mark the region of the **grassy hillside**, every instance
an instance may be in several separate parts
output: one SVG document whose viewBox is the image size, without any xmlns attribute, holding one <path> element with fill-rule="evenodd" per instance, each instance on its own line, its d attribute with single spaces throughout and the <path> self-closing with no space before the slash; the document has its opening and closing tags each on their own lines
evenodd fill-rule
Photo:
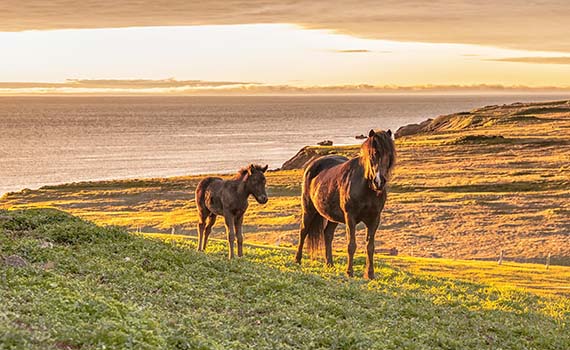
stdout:
<svg viewBox="0 0 570 350">
<path fill-rule="evenodd" d="M 461 281 L 450 277 L 436 277 L 429 274 L 429 264 L 417 265 L 427 270 L 411 272 L 399 266 L 410 262 L 400 258 L 378 262 L 377 280 L 345 279 L 342 265 L 335 270 L 323 270 L 321 262 L 309 262 L 301 268 L 292 262 L 292 254 L 286 249 L 247 247 L 244 258 L 230 262 L 226 260 L 224 245 L 214 241 L 208 254 L 195 252 L 194 240 L 165 235 L 161 239 L 128 234 L 121 229 L 100 227 L 56 210 L 0 211 L 0 348 L 5 349 L 228 349 L 264 348 L 269 349 L 485 349 L 570 349 L 570 303 L 567 297 L 539 295 L 513 287 Z M 549 283 L 549 275 L 534 274 L 536 284 Z M 556 267 L 558 276 L 569 276 L 568 268 Z M 362 268 L 362 257 L 356 267 Z M 513 266 L 500 268 L 516 270 Z"/>
<path fill-rule="evenodd" d="M 398 159 L 377 241 L 377 249 L 397 248 L 401 256 L 496 260 L 503 249 L 506 260 L 544 263 L 549 253 L 553 264 L 570 265 L 570 105 L 563 101 L 537 104 L 518 104 L 486 107 L 436 118 L 425 126 L 430 129 L 396 140 Z M 195 235 L 196 213 L 194 202 L 194 188 L 201 177 L 190 176 L 173 178 L 81 183 L 53 186 L 7 194 L 0 201 L 0 208 L 22 208 L 55 207 L 101 224 L 113 224 L 145 232 L 171 232 Z M 245 241 L 284 246 L 295 246 L 299 224 L 301 169 L 274 171 L 268 174 L 269 203 L 264 206 L 252 202 L 245 219 Z M 307 147 L 288 165 L 300 166 L 308 159 L 316 155 L 334 153 L 355 155 L 359 145 L 336 147 Z M 346 251 L 345 235 L 341 226 L 334 241 L 336 250 Z M 220 221 L 214 228 L 214 237 L 223 238 L 223 225 Z M 364 246 L 364 233 L 362 229 L 357 233 L 357 242 L 360 249 Z"/>
</svg>

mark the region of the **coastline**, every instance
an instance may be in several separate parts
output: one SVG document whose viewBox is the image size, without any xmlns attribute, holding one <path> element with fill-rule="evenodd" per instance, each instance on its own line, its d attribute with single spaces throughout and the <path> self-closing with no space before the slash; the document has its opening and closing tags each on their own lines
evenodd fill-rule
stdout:
<svg viewBox="0 0 570 350">
<path fill-rule="evenodd" d="M 220 97 L 160 97 L 136 98 L 107 97 L 103 98 L 62 97 L 55 100 L 49 97 L 36 97 L 0 100 L 0 119 L 3 123 L 3 135 L 0 141 L 0 164 L 1 192 L 17 191 L 26 188 L 36 189 L 42 186 L 84 181 L 168 177 L 192 174 L 231 173 L 243 165 L 253 162 L 269 164 L 270 168 L 278 168 L 304 146 L 317 144 L 321 140 L 332 140 L 335 145 L 359 143 L 353 136 L 365 133 L 373 127 L 395 130 L 401 125 L 419 122 L 443 114 L 465 111 L 487 104 L 500 104 L 531 99 L 554 99 L 556 95 L 520 96 L 485 95 L 481 96 L 350 96 L 330 97 L 300 96 L 224 98 Z"/>
<path fill-rule="evenodd" d="M 439 258 L 496 260 L 501 249 L 505 251 L 507 260 L 543 263 L 546 256 L 551 253 L 553 264 L 570 265 L 570 220 L 570 180 L 567 175 L 570 151 L 570 110 L 566 102 L 523 104 L 485 107 L 435 118 L 438 128 L 396 139 L 398 155 L 395 174 L 390 184 L 389 198 L 379 233 L 378 250 L 397 248 L 400 255 Z M 18 209 L 40 207 L 55 207 L 100 224 L 120 225 L 134 231 L 195 234 L 194 187 L 203 175 L 164 178 L 86 182 L 45 187 L 41 189 L 5 194 L 0 201 L 0 208 Z M 301 171 L 302 161 L 294 168 L 267 172 L 270 202 L 265 206 L 252 203 L 244 229 L 247 242 L 294 247 L 297 236 Z M 349 156 L 357 154 L 358 145 L 350 146 L 311 146 L 306 148 L 304 162 L 321 153 L 341 153 Z M 344 236 L 339 228 L 334 249 L 344 250 Z M 214 228 L 214 237 L 223 237 L 223 228 L 219 225 Z M 358 245 L 363 246 L 363 233 L 359 230 Z"/>
</svg>

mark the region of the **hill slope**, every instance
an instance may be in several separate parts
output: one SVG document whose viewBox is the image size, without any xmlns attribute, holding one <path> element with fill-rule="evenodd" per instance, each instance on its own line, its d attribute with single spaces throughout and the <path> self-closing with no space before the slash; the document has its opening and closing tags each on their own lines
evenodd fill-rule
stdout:
<svg viewBox="0 0 570 350">
<path fill-rule="evenodd" d="M 0 349 L 129 349 L 243 349 L 250 348 L 271 349 L 474 349 L 491 348 L 514 349 L 570 349 L 570 301 L 561 297 L 540 297 L 515 288 L 505 288 L 410 273 L 388 264 L 378 266 L 377 280 L 370 282 L 342 277 L 341 269 L 324 271 L 320 262 L 308 262 L 302 269 L 293 263 L 291 254 L 285 250 L 247 247 L 245 258 L 230 262 L 226 261 L 223 244 L 214 243 L 208 254 L 195 252 L 193 240 L 162 241 L 146 239 L 115 228 L 102 228 L 55 210 L 30 210 L 21 212 L 0 212 L 0 252 L 3 262 L 0 268 Z"/>
</svg>

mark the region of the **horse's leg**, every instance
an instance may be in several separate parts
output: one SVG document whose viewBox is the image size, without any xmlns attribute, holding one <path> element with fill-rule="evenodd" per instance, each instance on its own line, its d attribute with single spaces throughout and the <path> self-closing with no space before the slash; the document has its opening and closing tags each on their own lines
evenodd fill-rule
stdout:
<svg viewBox="0 0 570 350">
<path fill-rule="evenodd" d="M 199 221 L 197 225 L 198 240 L 198 244 L 197 249 L 199 251 L 203 250 L 204 230 L 206 226 L 206 219 L 210 213 L 207 210 L 198 208 L 199 213 Z"/>
<path fill-rule="evenodd" d="M 379 220 L 377 219 L 370 223 L 367 223 L 367 232 L 366 241 L 367 245 L 366 250 L 367 250 L 366 265 L 364 273 L 364 278 L 370 279 L 374 279 L 374 261 L 375 239 L 375 234 L 379 225 Z"/>
<path fill-rule="evenodd" d="M 197 250 L 199 251 L 203 250 L 202 249 L 203 232 L 205 225 L 205 224 L 201 222 L 200 221 L 197 225 L 198 241 Z"/>
<path fill-rule="evenodd" d="M 346 272 L 349 277 L 353 277 L 354 272 L 353 271 L 353 264 L 354 254 L 356 250 L 356 237 L 355 239 L 356 231 L 356 223 L 354 219 L 347 214 L 345 217 L 346 229 L 347 249 L 348 255 L 347 268 Z"/>
<path fill-rule="evenodd" d="M 208 239 L 212 228 L 215 223 L 216 219 L 216 214 L 212 214 L 208 216 L 207 223 L 205 227 L 202 244 L 202 250 L 205 251 Z"/>
<path fill-rule="evenodd" d="M 232 214 L 228 213 L 224 213 L 225 224 L 227 236 L 229 247 L 229 252 L 228 256 L 230 260 L 234 258 L 234 244 L 235 240 L 234 221 L 234 217 Z"/>
<path fill-rule="evenodd" d="M 303 216 L 301 221 L 301 225 L 299 233 L 299 238 L 298 247 L 295 259 L 296 263 L 301 264 L 304 243 L 308 233 L 308 229 L 309 229 L 312 222 L 315 218 L 316 213 L 315 209 L 308 206 L 303 206 Z"/>
<path fill-rule="evenodd" d="M 326 226 L 324 231 L 325 245 L 325 249 L 326 261 L 327 265 L 332 267 L 334 265 L 332 251 L 332 243 L 334 236 L 334 232 L 338 225 L 338 223 L 333 222 L 329 221 Z"/>
<path fill-rule="evenodd" d="M 243 255 L 243 247 L 242 249 L 243 241 L 242 227 L 243 221 L 243 215 L 237 217 L 236 216 L 234 220 L 235 226 L 235 230 L 237 241 L 237 253 L 238 257 L 242 257 Z"/>
</svg>

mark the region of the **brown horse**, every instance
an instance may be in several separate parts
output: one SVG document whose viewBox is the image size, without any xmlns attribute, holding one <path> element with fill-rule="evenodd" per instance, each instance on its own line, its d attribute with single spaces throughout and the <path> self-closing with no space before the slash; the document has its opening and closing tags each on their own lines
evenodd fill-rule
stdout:
<svg viewBox="0 0 570 350">
<path fill-rule="evenodd" d="M 308 235 L 308 248 L 311 253 L 315 252 L 324 240 L 327 265 L 333 266 L 332 243 L 335 230 L 339 223 L 345 223 L 348 246 L 347 276 L 353 277 L 353 259 L 356 248 L 355 229 L 358 222 L 364 222 L 367 228 L 367 256 L 365 272 L 365 278 L 374 279 L 373 257 L 375 246 L 375 234 L 380 222 L 380 215 L 387 198 L 386 185 L 395 163 L 395 147 L 390 130 L 377 132 L 370 130 L 369 135 L 361 147 L 360 155 L 352 159 L 340 156 L 327 156 L 319 158 L 310 163 L 305 170 L 302 192 L 302 217 L 296 262 L 301 263 L 304 242 Z"/>
<path fill-rule="evenodd" d="M 259 204 L 265 204 L 268 200 L 265 187 L 266 181 L 264 174 L 268 166 L 263 167 L 258 165 L 250 164 L 249 166 L 241 169 L 232 180 L 226 180 L 216 177 L 208 177 L 201 180 L 196 189 L 195 196 L 199 217 L 198 230 L 199 240 L 197 250 L 205 251 L 209 235 L 218 215 L 224 216 L 229 249 L 229 259 L 234 258 L 234 241 L 237 236 L 237 253 L 240 258 L 243 254 L 242 246 L 243 242 L 242 227 L 243 217 L 248 207 L 248 197 L 252 194 Z"/>
</svg>

